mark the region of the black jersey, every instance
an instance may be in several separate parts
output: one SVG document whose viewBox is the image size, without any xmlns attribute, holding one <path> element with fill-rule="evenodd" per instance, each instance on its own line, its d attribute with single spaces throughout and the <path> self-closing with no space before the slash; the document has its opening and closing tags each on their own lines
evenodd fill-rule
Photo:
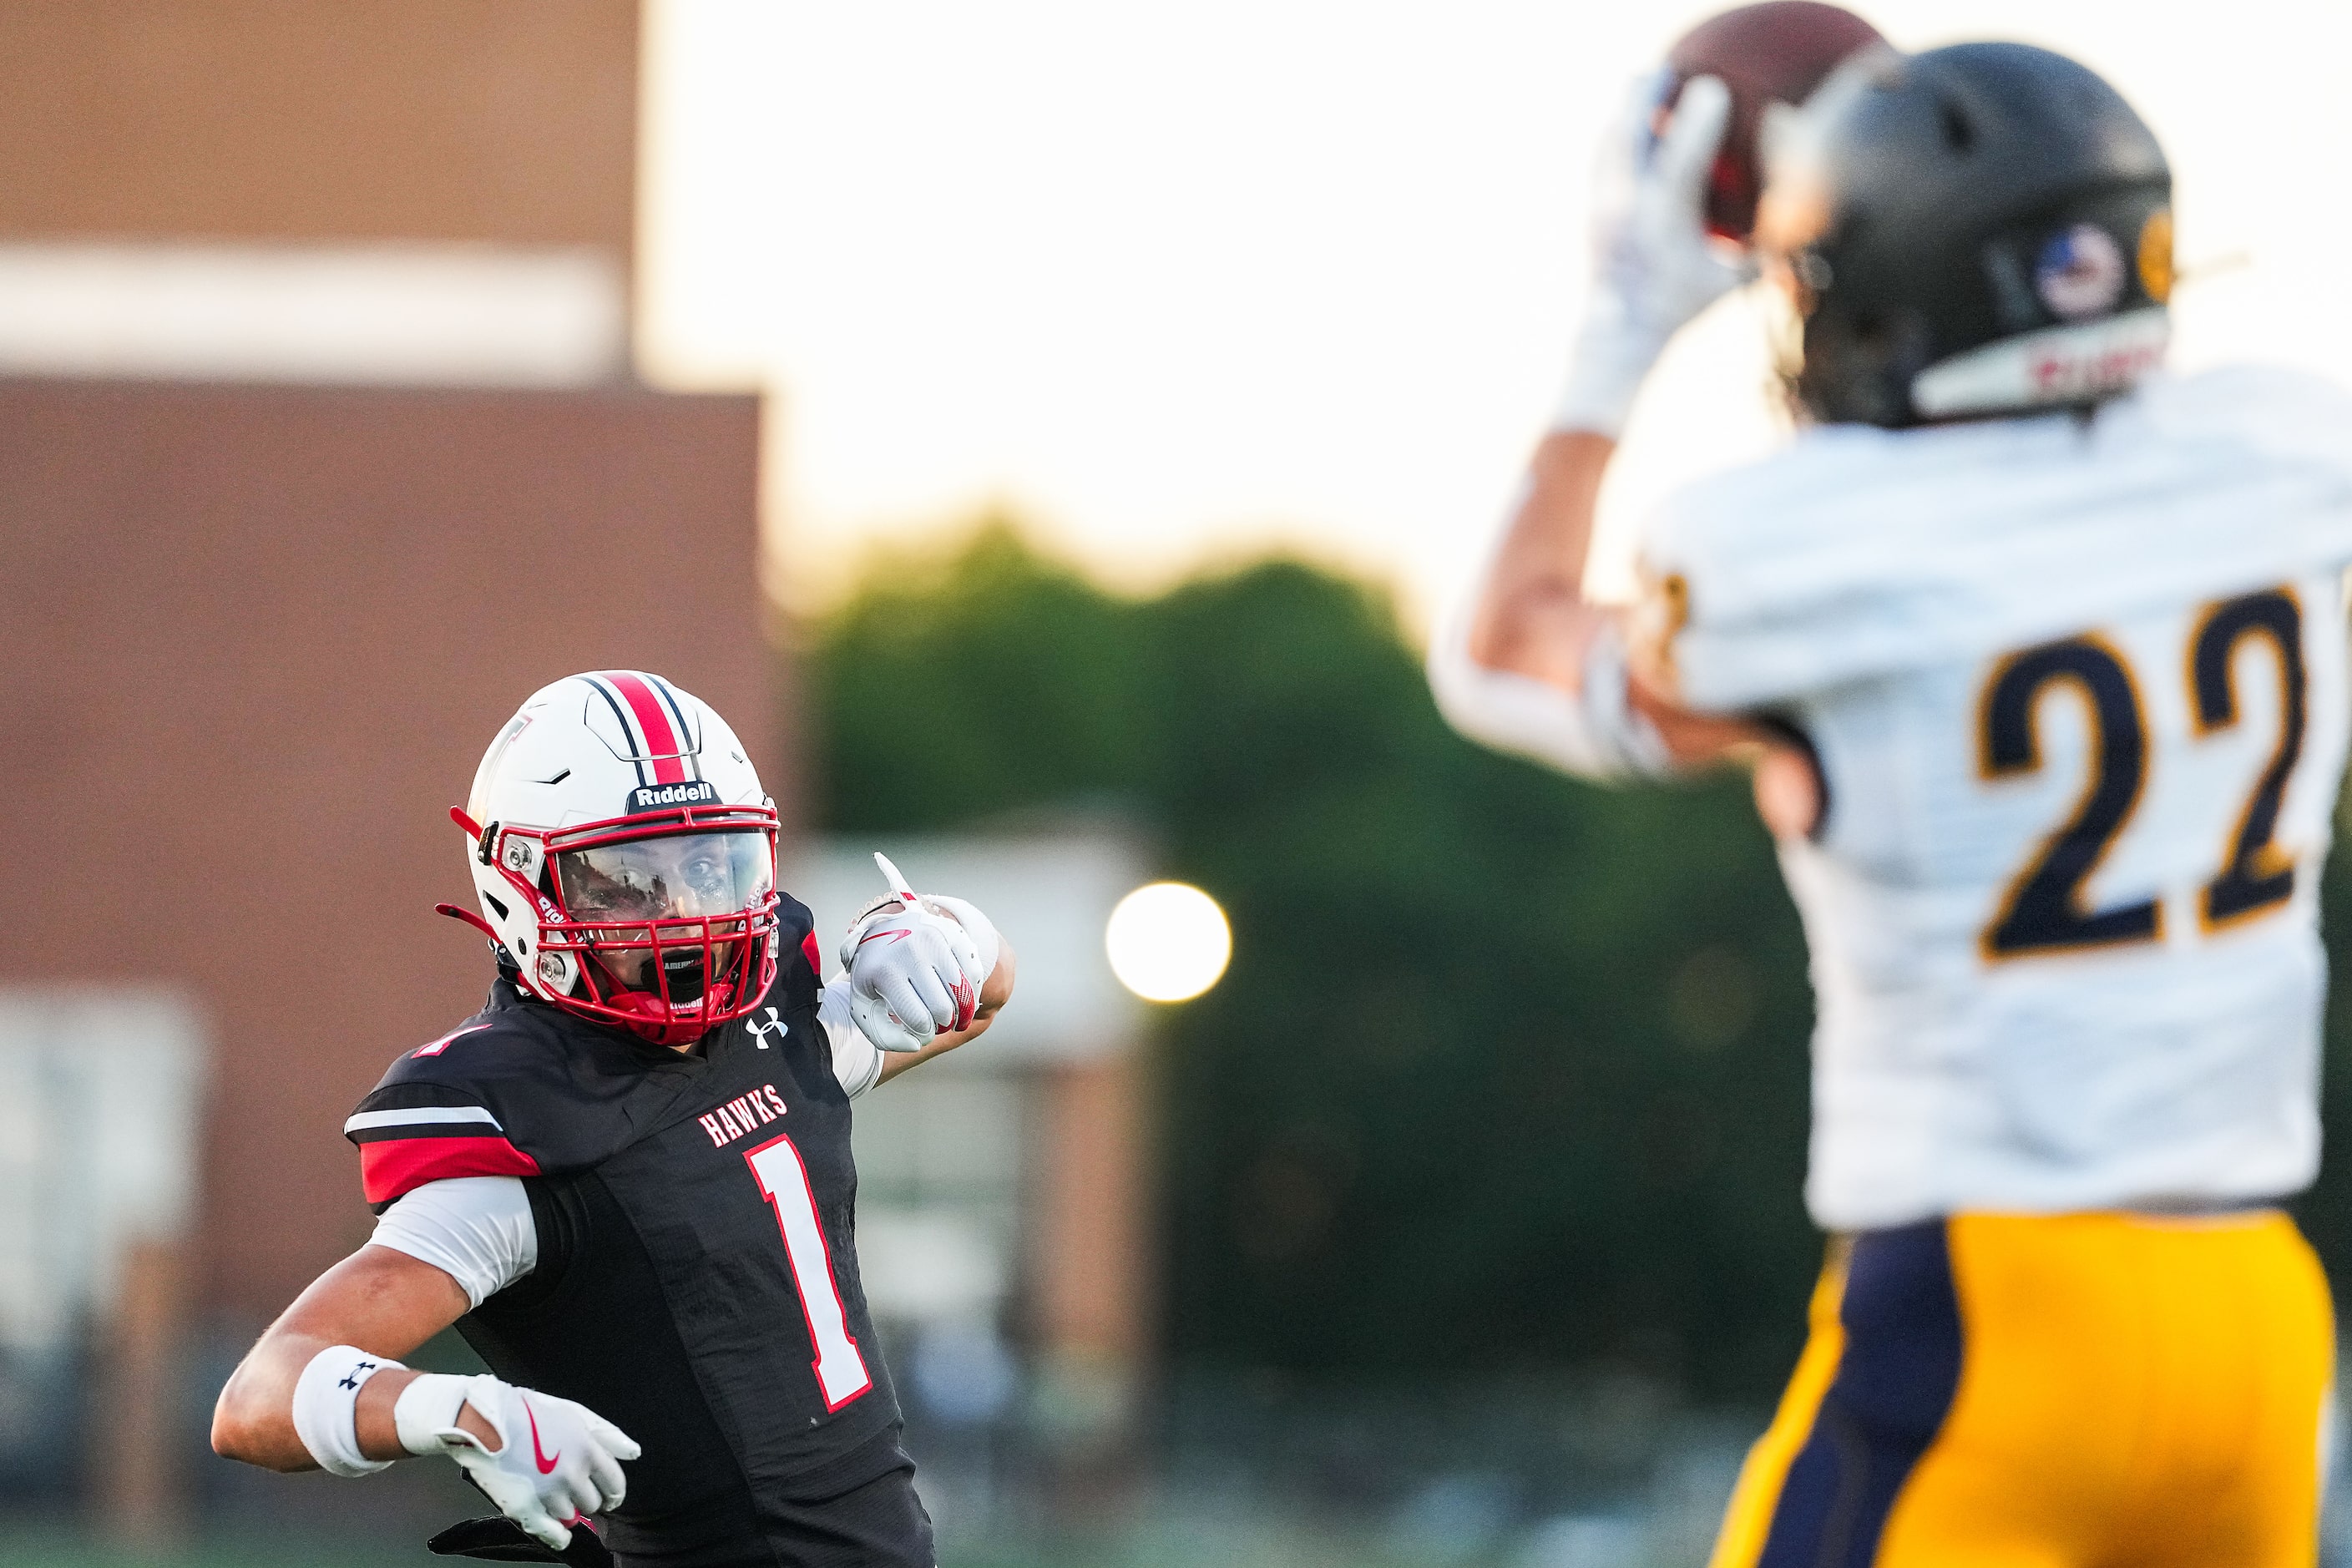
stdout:
<svg viewBox="0 0 2352 1568">
<path fill-rule="evenodd" d="M 523 1176 L 539 1237 L 536 1269 L 458 1321 L 459 1331 L 499 1377 L 580 1402 L 614 1422 L 644 1447 L 605 1537 L 618 1554 L 697 1567 L 778 1561 L 768 1539 L 811 1501 L 840 1494 L 908 1462 L 896 1444 L 900 1417 L 868 1317 L 855 1259 L 850 1112 L 817 1012 L 819 973 L 807 910 L 784 900 L 779 975 L 761 1007 L 682 1054 L 574 1017 L 499 980 L 484 1012 L 396 1062 L 351 1120 L 368 1200 L 379 1210 L 423 1183 L 461 1175 Z"/>
</svg>

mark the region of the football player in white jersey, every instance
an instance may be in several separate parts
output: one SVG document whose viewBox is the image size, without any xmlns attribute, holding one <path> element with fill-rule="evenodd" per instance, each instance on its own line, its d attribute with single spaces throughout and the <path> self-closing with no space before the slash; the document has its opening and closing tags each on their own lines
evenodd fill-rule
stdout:
<svg viewBox="0 0 2352 1568">
<path fill-rule="evenodd" d="M 1594 778 L 1639 780 L 1745 754 L 1808 935 L 1818 1013 L 1809 1206 L 1833 1243 L 1807 1347 L 1773 1426 L 1751 1454 L 1717 1543 L 1716 1568 L 2310 1564 L 2315 1561 L 2321 1430 L 2334 1345 L 2328 1291 L 2310 1248 L 2277 1205 L 2313 1179 L 2324 965 L 2315 900 L 2348 734 L 2343 574 L 2352 560 L 2352 399 L 2302 376 L 2245 368 L 2175 380 L 2161 373 L 2171 279 L 2170 172 L 2152 133 L 2111 87 L 2074 62 L 2023 45 L 1978 44 L 1850 60 L 1776 139 L 1753 255 L 1728 255 L 1703 234 L 1698 202 L 1725 125 L 1726 95 L 1706 78 L 1625 140 L 1622 202 L 1599 225 L 1602 264 L 1563 405 L 1479 587 L 1434 641 L 1432 682 L 1451 721 L 1471 736 Z M 1784 452 L 1676 495 L 1645 526 L 1639 604 L 1612 611 L 1580 593 L 1594 498 L 1633 393 L 1671 334 L 1758 264 L 1796 307 L 1788 378 L 1801 429 Z"/>
</svg>

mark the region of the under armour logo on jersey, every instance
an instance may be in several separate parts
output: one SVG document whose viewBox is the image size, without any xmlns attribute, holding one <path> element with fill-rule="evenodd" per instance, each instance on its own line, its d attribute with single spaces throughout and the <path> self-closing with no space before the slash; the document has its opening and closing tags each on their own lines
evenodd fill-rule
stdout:
<svg viewBox="0 0 2352 1568">
<path fill-rule="evenodd" d="M 789 1035 L 789 1025 L 780 1019 L 778 1007 L 771 1006 L 766 1009 L 769 1021 L 746 1024 L 747 1031 L 753 1037 L 758 1048 L 769 1049 L 765 1037 L 772 1029 L 780 1041 Z"/>
</svg>

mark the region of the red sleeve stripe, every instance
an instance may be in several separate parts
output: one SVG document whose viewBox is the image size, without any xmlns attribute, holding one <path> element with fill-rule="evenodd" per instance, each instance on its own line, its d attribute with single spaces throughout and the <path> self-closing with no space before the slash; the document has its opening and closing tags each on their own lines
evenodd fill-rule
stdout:
<svg viewBox="0 0 2352 1568">
<path fill-rule="evenodd" d="M 369 1142 L 360 1146 L 362 1177 L 365 1200 L 372 1205 L 386 1204 L 431 1181 L 469 1176 L 539 1174 L 538 1162 L 501 1136 L 416 1138 Z"/>
<path fill-rule="evenodd" d="M 818 984 L 823 985 L 824 978 L 824 966 L 821 950 L 813 931 L 804 934 L 802 945 L 802 951 Z"/>
</svg>

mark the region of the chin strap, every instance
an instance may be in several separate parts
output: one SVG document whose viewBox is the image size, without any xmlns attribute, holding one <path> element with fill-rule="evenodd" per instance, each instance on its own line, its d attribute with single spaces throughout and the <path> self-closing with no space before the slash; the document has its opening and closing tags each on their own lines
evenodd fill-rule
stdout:
<svg viewBox="0 0 2352 1568">
<path fill-rule="evenodd" d="M 488 939 L 496 958 L 502 969 L 514 971 L 519 976 L 520 967 L 494 929 L 481 916 L 471 910 L 442 901 L 434 907 L 436 913 L 458 920 L 473 926 Z"/>
<path fill-rule="evenodd" d="M 459 920 L 473 926 L 488 938 L 503 963 L 512 963 L 498 933 L 483 917 L 472 910 L 446 902 L 436 903 L 435 913 Z M 448 812 L 450 819 L 478 843 L 485 837 L 484 829 L 474 822 L 460 807 L 451 806 Z M 487 845 L 483 845 L 483 861 L 488 864 Z"/>
<path fill-rule="evenodd" d="M 435 904 L 435 913 L 459 920 L 475 927 L 494 943 L 502 946 L 497 932 L 485 919 L 476 912 L 446 902 Z"/>
</svg>

